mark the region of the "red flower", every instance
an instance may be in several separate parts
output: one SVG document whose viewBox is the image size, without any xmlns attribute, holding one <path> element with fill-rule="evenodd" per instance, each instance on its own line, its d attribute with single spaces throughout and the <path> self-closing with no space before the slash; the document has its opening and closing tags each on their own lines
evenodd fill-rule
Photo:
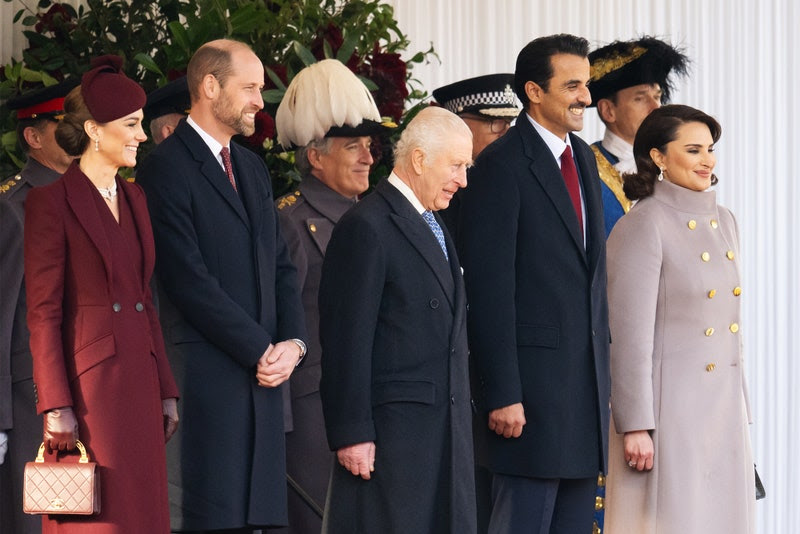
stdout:
<svg viewBox="0 0 800 534">
<path fill-rule="evenodd" d="M 326 28 L 317 30 L 317 36 L 311 44 L 310 50 L 315 57 L 319 60 L 325 59 L 324 48 L 324 42 L 327 41 L 334 55 L 337 53 L 343 42 L 343 36 L 340 28 L 331 23 L 330 22 Z"/>
<path fill-rule="evenodd" d="M 275 126 L 274 119 L 266 112 L 260 111 L 255 114 L 255 131 L 253 135 L 242 139 L 244 143 L 257 150 L 262 150 L 264 141 L 275 136 Z"/>
<path fill-rule="evenodd" d="M 65 34 L 75 27 L 75 23 L 72 22 L 72 18 L 69 11 L 61 3 L 55 3 L 43 14 L 38 14 L 37 17 L 39 20 L 35 26 L 35 31 L 40 34 L 50 32 L 57 34 L 61 33 Z"/>
<path fill-rule="evenodd" d="M 284 86 L 288 86 L 289 82 L 287 78 L 287 69 L 285 65 L 281 64 L 275 64 L 266 66 L 275 73 L 282 82 L 283 82 Z M 264 90 L 277 89 L 277 87 L 268 74 L 267 75 L 265 71 L 265 83 Z"/>
<path fill-rule="evenodd" d="M 405 100 L 409 95 L 406 83 L 406 65 L 398 53 L 388 53 L 380 52 L 377 48 L 373 53 L 368 65 L 364 65 L 359 69 L 360 73 L 375 83 L 379 88 L 373 95 L 379 110 L 382 116 L 390 116 L 395 122 L 399 122 L 403 112 Z"/>
</svg>

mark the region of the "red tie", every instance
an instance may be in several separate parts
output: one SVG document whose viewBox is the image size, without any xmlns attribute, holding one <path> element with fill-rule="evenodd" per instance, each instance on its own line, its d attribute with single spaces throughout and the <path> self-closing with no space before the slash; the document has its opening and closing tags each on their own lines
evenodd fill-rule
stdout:
<svg viewBox="0 0 800 534">
<path fill-rule="evenodd" d="M 229 148 L 224 146 L 221 150 L 221 154 L 223 162 L 224 169 L 229 180 L 235 191 L 237 191 L 236 183 L 233 175 L 231 158 Z"/>
<path fill-rule="evenodd" d="M 561 172 L 563 177 L 578 219 L 580 234 L 583 234 L 582 211 L 581 207 L 580 190 L 577 170 L 572 155 L 571 147 L 567 145 L 561 157 Z"/>
</svg>

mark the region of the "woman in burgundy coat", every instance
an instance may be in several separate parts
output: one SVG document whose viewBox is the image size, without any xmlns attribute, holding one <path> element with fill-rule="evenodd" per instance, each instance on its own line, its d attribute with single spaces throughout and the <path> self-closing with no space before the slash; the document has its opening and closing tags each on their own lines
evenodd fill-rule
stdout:
<svg viewBox="0 0 800 534">
<path fill-rule="evenodd" d="M 176 386 L 166 358 L 162 335 L 149 288 L 154 262 L 154 244 L 143 190 L 119 177 L 118 168 L 135 166 L 138 145 L 146 139 L 141 124 L 145 94 L 137 84 L 120 73 L 121 58 L 106 55 L 93 61 L 92 68 L 65 100 L 66 115 L 56 130 L 56 139 L 69 155 L 80 156 L 57 182 L 32 192 L 26 200 L 25 267 L 30 331 L 38 412 L 44 414 L 44 440 L 53 462 L 58 451 L 74 449 L 77 438 L 83 442 L 98 465 L 101 482 L 101 514 L 89 516 L 43 516 L 43 532 L 72 533 L 169 533 L 169 518 L 166 475 L 165 444 L 177 426 Z M 76 455 L 61 455 L 58 461 L 77 461 Z"/>
</svg>

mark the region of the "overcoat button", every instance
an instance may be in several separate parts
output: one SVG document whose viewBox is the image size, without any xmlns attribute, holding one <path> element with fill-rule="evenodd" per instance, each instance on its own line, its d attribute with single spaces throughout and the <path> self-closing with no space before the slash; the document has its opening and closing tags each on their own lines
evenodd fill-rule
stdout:
<svg viewBox="0 0 800 534">
<path fill-rule="evenodd" d="M 112 306 L 113 311 L 116 312 L 120 312 L 122 307 L 121 308 L 121 304 L 117 303 L 114 303 Z"/>
<path fill-rule="evenodd" d="M 455 402 L 455 398 L 454 395 L 451 395 L 450 400 L 452 405 L 453 404 L 454 406 Z"/>
<path fill-rule="evenodd" d="M 439 303 L 438 299 L 435 298 L 430 300 L 429 304 L 432 309 L 436 309 L 439 307 Z"/>
<path fill-rule="evenodd" d="M 691 220 L 689 221 L 688 221 L 687 225 L 690 230 L 694 230 L 696 228 L 696 224 L 697 224 L 695 220 Z"/>
<path fill-rule="evenodd" d="M 729 328 L 732 333 L 737 333 L 739 330 L 739 325 L 736 323 L 732 323 Z"/>
<path fill-rule="evenodd" d="M 706 367 L 706 371 L 709 372 L 710 372 L 714 371 L 715 367 L 716 367 L 714 363 L 709 363 Z"/>
<path fill-rule="evenodd" d="M 142 303 L 141 302 L 137 302 L 135 305 L 135 308 L 137 312 L 140 312 L 144 310 L 144 307 Z"/>
<path fill-rule="evenodd" d="M 708 298 L 710 299 L 714 298 L 715 294 L 716 294 L 716 290 L 713 289 L 708 292 Z"/>
<path fill-rule="evenodd" d="M 738 287 L 738 286 L 734 288 L 733 292 L 734 296 L 740 296 L 742 292 L 742 291 L 741 287 Z"/>
<path fill-rule="evenodd" d="M 701 257 L 702 261 L 707 262 L 711 261 L 710 260 L 710 254 L 707 252 L 703 252 L 701 255 Z"/>
</svg>

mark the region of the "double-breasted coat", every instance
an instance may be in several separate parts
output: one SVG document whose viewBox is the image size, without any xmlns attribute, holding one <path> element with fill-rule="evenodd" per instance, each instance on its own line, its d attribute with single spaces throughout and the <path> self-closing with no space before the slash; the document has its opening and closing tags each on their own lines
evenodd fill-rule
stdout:
<svg viewBox="0 0 800 534">
<path fill-rule="evenodd" d="M 101 481 L 101 511 L 99 516 L 43 519 L 43 531 L 64 533 L 169 532 L 169 525 L 163 419 L 161 400 L 179 396 L 165 353 L 159 322 L 152 301 L 149 284 L 155 260 L 152 232 L 142 189 L 117 177 L 120 219 L 116 221 L 93 184 L 81 171 L 76 160 L 58 182 L 31 190 L 26 201 L 25 232 L 25 274 L 31 347 L 38 413 L 70 405 L 78 420 L 80 437 L 98 467 Z"/>
<path fill-rule="evenodd" d="M 355 204 L 356 199 L 345 197 L 330 188 L 310 173 L 304 177 L 297 190 L 278 199 L 277 206 L 282 229 L 293 261 L 297 269 L 308 333 L 307 353 L 303 365 L 292 374 L 290 382 L 293 429 L 286 434 L 287 448 L 287 474 L 299 488 L 291 486 L 289 492 L 289 533 L 319 532 L 322 520 L 316 508 L 304 499 L 310 498 L 319 509 L 323 509 L 329 482 L 332 456 L 326 437 L 319 388 L 321 373 L 321 349 L 319 339 L 319 321 L 318 296 L 324 255 L 334 227 L 344 213 Z"/>
<path fill-rule="evenodd" d="M 469 304 L 469 331 L 471 355 L 474 359 L 478 383 L 474 393 L 482 418 L 476 429 L 487 440 L 487 455 L 478 460 L 496 473 L 535 478 L 592 478 L 605 467 L 609 413 L 609 337 L 606 292 L 605 236 L 599 179 L 592 150 L 574 134 L 569 135 L 578 170 L 585 209 L 585 243 L 562 175 L 553 154 L 523 111 L 508 132 L 480 153 L 469 175 L 469 184 L 462 194 L 458 242 Z M 488 429 L 488 411 L 522 402 L 527 422 L 519 438 L 505 438 Z"/>
<path fill-rule="evenodd" d="M 470 395 L 468 379 L 465 296 L 457 255 L 448 235 L 449 263 L 427 223 L 396 187 L 385 180 L 338 221 L 325 255 L 319 299 L 322 352 L 321 393 L 328 439 L 332 450 L 372 440 L 376 445 L 375 470 L 367 481 L 334 464 L 323 532 L 357 534 L 413 532 L 419 534 L 472 533 L 476 530 Z"/>
<path fill-rule="evenodd" d="M 615 226 L 608 241 L 610 322 L 613 334 L 612 355 L 612 414 L 616 431 L 611 434 L 607 483 L 605 527 L 609 533 L 654 534 L 664 532 L 716 534 L 753 533 L 755 526 L 754 470 L 748 430 L 749 406 L 741 351 L 739 247 L 737 225 L 730 211 L 716 204 L 715 192 L 694 192 L 666 181 L 655 183 L 655 194 L 639 201 Z M 627 466 L 624 455 L 623 432 L 650 429 L 654 444 L 654 468 L 648 472 L 638 472 Z"/>
<path fill-rule="evenodd" d="M 60 174 L 30 157 L 20 173 L 0 184 L 0 287 L 0 415 L 0 430 L 9 436 L 8 451 L 4 463 L 0 468 L 0 494 L 10 497 L 0 499 L 0 524 L 19 534 L 38 534 L 41 530 L 41 518 L 22 513 L 23 472 L 25 463 L 31 461 L 42 438 L 42 420 L 36 413 L 33 384 L 33 369 L 26 318 L 27 307 L 25 298 L 23 256 L 24 208 L 26 196 L 32 188 L 47 185 L 58 179 Z"/>
<path fill-rule="evenodd" d="M 158 256 L 157 272 L 161 292 L 159 304 L 167 342 L 171 345 L 170 358 L 181 359 L 181 424 L 176 435 L 180 449 L 180 487 L 174 487 L 171 497 L 181 509 L 172 519 L 174 529 L 203 530 L 286 525 L 285 440 L 281 389 L 260 387 L 255 377 L 256 363 L 270 344 L 293 338 L 306 339 L 302 306 L 296 273 L 280 230 L 268 172 L 262 159 L 233 142 L 230 150 L 238 191 L 234 190 L 217 158 L 190 124 L 183 120 L 171 136 L 155 148 L 137 172 L 137 181 L 143 185 L 148 198 Z"/>
</svg>

